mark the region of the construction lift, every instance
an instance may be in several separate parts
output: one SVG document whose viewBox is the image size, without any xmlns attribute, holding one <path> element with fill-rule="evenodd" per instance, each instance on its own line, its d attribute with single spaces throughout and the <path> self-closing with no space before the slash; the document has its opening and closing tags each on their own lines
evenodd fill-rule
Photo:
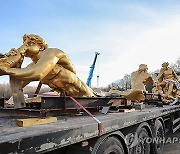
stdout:
<svg viewBox="0 0 180 154">
<path fill-rule="evenodd" d="M 91 84 L 91 79 L 92 79 L 95 66 L 98 54 L 99 55 L 101 54 L 97 52 L 95 52 L 95 56 L 92 66 L 91 64 L 89 75 L 86 83 L 90 88 Z"/>
</svg>

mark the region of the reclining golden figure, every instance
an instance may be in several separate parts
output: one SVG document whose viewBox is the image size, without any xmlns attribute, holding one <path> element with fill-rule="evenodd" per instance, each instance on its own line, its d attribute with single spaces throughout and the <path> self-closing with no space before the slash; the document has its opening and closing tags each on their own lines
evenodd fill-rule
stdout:
<svg viewBox="0 0 180 154">
<path fill-rule="evenodd" d="M 96 95 L 95 94 L 91 88 L 90 88 L 83 82 L 78 78 L 72 64 L 70 60 L 64 52 L 59 49 L 55 48 L 48 48 L 48 46 L 45 42 L 40 36 L 32 34 L 28 35 L 25 34 L 23 37 L 23 45 L 17 50 L 13 60 L 11 65 L 5 65 L 1 61 L 0 68 L 0 75 L 9 75 L 18 79 L 22 81 L 22 83 L 23 87 L 32 81 L 40 81 L 44 84 L 47 84 L 54 91 L 56 91 L 60 93 L 64 91 L 67 95 L 75 97 L 93 97 Z M 23 56 L 31 58 L 32 62 L 31 64 L 24 68 L 17 68 L 17 64 L 21 65 L 23 57 Z M 16 68 L 12 68 L 12 67 L 16 67 Z M 17 55 L 22 55 L 20 56 Z"/>
<path fill-rule="evenodd" d="M 127 99 L 128 100 L 129 100 L 140 103 L 140 102 L 144 100 L 145 98 L 144 92 L 146 91 L 146 85 L 148 82 L 152 84 L 153 84 L 154 81 L 153 80 L 151 75 L 147 72 L 148 68 L 146 64 L 140 64 L 139 67 L 139 69 L 131 74 L 131 87 L 133 88 L 125 91 L 121 91 L 117 90 L 116 89 L 112 87 L 108 93 L 107 94 L 107 95 L 114 94 L 118 94 Z"/>
</svg>

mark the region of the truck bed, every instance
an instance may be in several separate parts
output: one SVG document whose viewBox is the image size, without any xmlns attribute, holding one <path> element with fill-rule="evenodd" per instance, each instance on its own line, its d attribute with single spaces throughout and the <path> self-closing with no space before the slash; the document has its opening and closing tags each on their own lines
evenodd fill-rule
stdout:
<svg viewBox="0 0 180 154">
<path fill-rule="evenodd" d="M 23 118 L 19 116 L 12 116 L 9 114 L 4 113 L 0 113 L 0 153 L 9 153 L 13 152 L 24 153 L 42 152 L 47 151 L 50 149 L 54 149 L 66 146 L 75 143 L 92 138 L 98 136 L 98 123 L 92 118 L 88 116 L 58 116 L 58 121 L 54 123 L 26 127 L 22 127 L 16 126 L 16 119 Z M 180 111 L 180 105 L 168 106 L 170 105 L 165 105 L 162 107 L 149 107 L 141 110 L 137 110 L 133 112 L 125 113 L 124 112 L 103 114 L 99 113 L 95 114 L 96 118 L 101 121 L 103 128 L 103 134 L 114 131 L 145 121 L 161 116 L 164 116 L 176 111 Z"/>
</svg>

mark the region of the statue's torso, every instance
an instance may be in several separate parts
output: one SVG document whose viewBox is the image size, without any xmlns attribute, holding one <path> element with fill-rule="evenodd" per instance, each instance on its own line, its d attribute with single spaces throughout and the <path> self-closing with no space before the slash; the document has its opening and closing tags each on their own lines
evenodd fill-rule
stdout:
<svg viewBox="0 0 180 154">
<path fill-rule="evenodd" d="M 164 79 L 173 79 L 173 70 L 170 68 L 166 69 L 168 70 L 164 70 L 163 75 Z"/>
</svg>

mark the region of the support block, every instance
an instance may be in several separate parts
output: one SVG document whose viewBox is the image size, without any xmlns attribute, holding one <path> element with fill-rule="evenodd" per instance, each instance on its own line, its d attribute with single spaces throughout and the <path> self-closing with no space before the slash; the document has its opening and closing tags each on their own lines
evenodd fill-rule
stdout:
<svg viewBox="0 0 180 154">
<path fill-rule="evenodd" d="M 17 119 L 16 124 L 17 125 L 21 127 L 25 127 L 29 126 L 38 125 L 50 123 L 58 121 L 57 120 L 57 118 L 55 117 L 46 117 L 44 118 L 35 118 L 21 119 Z"/>
</svg>

